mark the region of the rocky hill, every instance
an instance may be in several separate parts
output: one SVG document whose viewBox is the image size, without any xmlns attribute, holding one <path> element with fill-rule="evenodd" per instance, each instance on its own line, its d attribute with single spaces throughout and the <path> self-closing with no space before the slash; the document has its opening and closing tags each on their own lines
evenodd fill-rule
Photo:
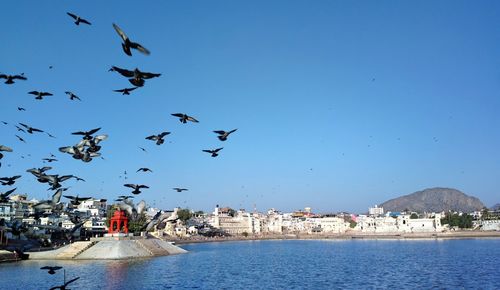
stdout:
<svg viewBox="0 0 500 290">
<path fill-rule="evenodd" d="M 500 208 L 500 203 L 498 203 L 496 204 L 489 209 L 493 210 L 499 210 Z"/>
<path fill-rule="evenodd" d="M 386 211 L 403 211 L 407 209 L 418 212 L 438 212 L 451 210 L 465 212 L 470 212 L 483 209 L 484 205 L 478 198 L 469 196 L 458 190 L 450 188 L 430 188 L 407 195 L 386 201 L 380 205 Z"/>
</svg>

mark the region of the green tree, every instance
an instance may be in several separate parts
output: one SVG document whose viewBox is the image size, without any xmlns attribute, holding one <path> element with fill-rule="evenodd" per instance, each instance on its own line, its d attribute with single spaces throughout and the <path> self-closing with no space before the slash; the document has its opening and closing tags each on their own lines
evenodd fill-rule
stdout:
<svg viewBox="0 0 500 290">
<path fill-rule="evenodd" d="M 410 217 L 410 219 L 418 219 L 419 218 L 418 214 L 414 213 L 412 213 Z"/>
<path fill-rule="evenodd" d="M 179 209 L 177 212 L 177 214 L 180 220 L 184 222 L 185 222 L 191 218 L 192 216 L 192 214 L 190 210 L 188 209 Z"/>
</svg>

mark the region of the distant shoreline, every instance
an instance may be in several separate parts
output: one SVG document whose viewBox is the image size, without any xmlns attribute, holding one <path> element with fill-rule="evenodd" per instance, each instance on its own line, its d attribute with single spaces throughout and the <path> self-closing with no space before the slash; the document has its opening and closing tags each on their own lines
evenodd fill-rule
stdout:
<svg viewBox="0 0 500 290">
<path fill-rule="evenodd" d="M 452 232 L 443 232 L 437 233 L 433 232 L 425 233 L 356 233 L 334 234 L 302 234 L 274 235 L 252 236 L 245 237 L 243 236 L 219 237 L 209 238 L 203 238 L 169 239 L 167 240 L 178 245 L 200 243 L 224 242 L 239 241 L 281 240 L 352 240 L 356 239 L 377 240 L 387 240 L 391 239 L 408 240 L 439 239 L 461 239 L 484 238 L 500 238 L 500 231 L 494 231 L 480 232 L 476 231 L 456 231 Z"/>
</svg>

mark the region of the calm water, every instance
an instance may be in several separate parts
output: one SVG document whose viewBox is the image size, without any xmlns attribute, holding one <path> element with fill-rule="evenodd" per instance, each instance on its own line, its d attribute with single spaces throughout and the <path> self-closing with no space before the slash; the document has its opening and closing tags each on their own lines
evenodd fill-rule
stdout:
<svg viewBox="0 0 500 290">
<path fill-rule="evenodd" d="M 27 261 L 20 263 L 0 264 L 0 289 L 48 289 L 63 281 L 62 272 L 51 276 L 38 268 L 45 265 L 59 265 L 65 267 L 68 280 L 78 275 L 81 279 L 73 283 L 71 289 L 171 289 L 188 288 L 211 289 L 420 289 L 500 289 L 500 239 L 467 239 L 463 240 L 349 240 L 327 241 L 268 241 L 215 243 L 184 245 L 189 254 L 131 261 Z"/>
</svg>

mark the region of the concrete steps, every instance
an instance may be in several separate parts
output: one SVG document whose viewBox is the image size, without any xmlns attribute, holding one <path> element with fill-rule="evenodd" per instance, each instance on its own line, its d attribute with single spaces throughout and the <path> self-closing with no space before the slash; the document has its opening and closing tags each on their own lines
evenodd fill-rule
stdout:
<svg viewBox="0 0 500 290">
<path fill-rule="evenodd" d="M 85 241 L 81 241 L 83 242 L 76 242 L 71 244 L 61 252 L 56 255 L 56 259 L 72 259 L 82 253 L 89 248 L 95 244 L 95 242 Z"/>
</svg>

